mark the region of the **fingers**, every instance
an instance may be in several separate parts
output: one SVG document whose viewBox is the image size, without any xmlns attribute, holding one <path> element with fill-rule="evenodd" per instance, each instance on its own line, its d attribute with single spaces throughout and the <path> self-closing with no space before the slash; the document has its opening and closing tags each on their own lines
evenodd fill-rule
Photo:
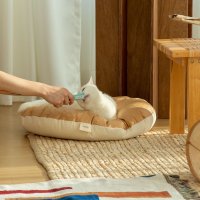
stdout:
<svg viewBox="0 0 200 200">
<path fill-rule="evenodd" d="M 69 105 L 73 104 L 74 100 L 74 98 L 72 94 L 66 89 L 64 89 L 65 91 L 64 104 L 68 105 L 69 103 Z"/>
<path fill-rule="evenodd" d="M 64 105 L 69 105 L 70 104 L 68 96 L 64 97 L 60 97 L 60 98 L 56 103 L 55 101 L 53 105 L 57 108 L 62 107 Z"/>
<path fill-rule="evenodd" d="M 64 100 L 59 99 L 58 98 L 56 102 L 55 100 L 53 104 L 54 106 L 54 107 L 58 108 L 63 106 L 64 102 Z"/>
<path fill-rule="evenodd" d="M 52 92 L 51 90 L 45 98 L 48 102 L 52 104 L 56 107 L 58 108 L 64 105 L 70 105 L 74 103 L 74 98 L 73 96 L 67 89 L 63 88 L 53 87 Z"/>
<path fill-rule="evenodd" d="M 64 99 L 64 102 L 62 102 L 66 105 L 68 105 L 70 102 L 69 97 L 67 95 Z"/>
<path fill-rule="evenodd" d="M 67 94 L 69 95 L 64 98 L 64 104 L 66 105 L 70 105 L 74 103 L 74 99 L 73 95 L 69 94 Z"/>
<path fill-rule="evenodd" d="M 70 105 L 74 103 L 74 97 L 70 92 L 68 97 L 69 99 L 69 103 Z"/>
</svg>

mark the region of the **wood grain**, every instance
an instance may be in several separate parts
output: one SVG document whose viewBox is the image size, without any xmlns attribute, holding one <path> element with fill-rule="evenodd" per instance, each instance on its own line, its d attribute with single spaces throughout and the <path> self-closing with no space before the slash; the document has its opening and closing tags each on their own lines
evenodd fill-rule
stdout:
<svg viewBox="0 0 200 200">
<path fill-rule="evenodd" d="M 118 96 L 124 94 L 126 86 L 125 81 L 125 73 L 123 75 L 124 67 L 126 67 L 125 58 L 126 43 L 124 39 L 126 31 L 124 30 L 124 26 L 126 26 L 125 20 L 126 20 L 125 16 L 126 12 L 126 0 L 96 0 L 96 69 L 97 85 L 99 89 L 113 96 Z"/>
<path fill-rule="evenodd" d="M 14 106 L 0 106 L 0 184 L 8 184 L 34 182 L 44 181 L 49 179 L 45 171 L 39 163 L 37 162 L 29 144 L 29 142 L 25 135 L 28 133 L 22 128 L 19 116 L 17 113 L 17 110 L 20 104 L 14 104 Z"/>
<path fill-rule="evenodd" d="M 193 0 L 188 0 L 188 16 L 193 16 Z M 190 24 L 188 24 L 188 37 L 191 38 L 192 38 L 192 25 Z"/>
<path fill-rule="evenodd" d="M 170 133 L 175 134 L 182 134 L 184 133 L 185 119 L 185 98 L 186 76 L 186 66 L 182 66 L 181 64 L 177 64 L 176 62 L 171 61 L 170 72 L 170 118 L 169 123 L 170 129 Z"/>
<path fill-rule="evenodd" d="M 183 133 L 184 123 L 185 98 L 187 101 L 187 106 L 188 126 L 189 132 L 192 127 L 200 118 L 200 100 L 199 102 L 200 96 L 200 89 L 199 91 L 200 85 L 199 81 L 200 79 L 200 40 L 191 38 L 178 38 L 174 39 L 155 39 L 155 46 L 162 52 L 171 60 L 170 83 L 170 128 L 173 133 Z M 185 83 L 187 79 L 187 99 L 185 93 L 186 88 Z"/>
<path fill-rule="evenodd" d="M 135 97 L 139 97 L 150 101 L 152 80 L 152 36 L 153 32 L 152 21 L 152 10 L 153 6 L 152 1 L 140 0 L 128 0 L 127 3 L 127 92 L 128 96 Z"/>
<path fill-rule="evenodd" d="M 164 53 L 167 57 L 171 59 L 184 58 L 194 57 L 199 58 L 200 56 L 200 39 L 186 38 L 175 38 L 171 39 L 156 39 L 155 38 L 154 43 L 158 49 Z"/>
<path fill-rule="evenodd" d="M 154 108 L 155 108 L 156 112 L 158 111 L 158 50 L 156 46 L 154 44 L 153 46 L 153 51 L 152 68 L 152 93 L 151 97 L 152 101 L 151 101 Z M 153 16 L 152 24 L 153 26 L 153 39 L 158 38 L 158 5 L 158 1 L 160 0 L 154 0 L 153 3 L 153 12 L 152 10 Z"/>
<path fill-rule="evenodd" d="M 200 58 L 190 58 L 188 59 L 187 74 L 187 87 L 188 91 L 187 94 L 188 104 L 187 102 L 188 108 L 188 127 L 189 131 L 190 131 L 192 127 L 196 122 L 200 120 L 200 81 L 199 83 L 200 77 Z"/>
<path fill-rule="evenodd" d="M 96 66 L 97 86 L 103 91 L 113 96 L 126 95 L 133 97 L 138 97 L 143 98 L 153 103 L 153 101 L 157 103 L 159 117 L 164 118 L 168 118 L 169 112 L 169 60 L 161 53 L 158 54 L 158 69 L 153 71 L 152 63 L 157 61 L 153 60 L 153 50 L 152 46 L 153 32 L 154 28 L 157 31 L 156 36 L 159 38 L 186 37 L 188 36 L 188 26 L 184 24 L 168 19 L 169 14 L 179 13 L 187 15 L 188 11 L 188 0 L 169 0 L 166 4 L 166 0 L 153 1 L 139 0 L 96 0 Z M 157 29 L 153 24 L 155 15 L 157 18 Z M 153 85 L 153 80 L 157 82 L 157 86 Z M 153 98 L 153 87 L 156 91 Z M 154 75 L 159 75 L 157 80 Z M 156 96 L 158 100 L 152 99 Z M 156 16 L 154 12 L 157 12 Z"/>
<path fill-rule="evenodd" d="M 119 75 L 120 73 L 119 82 L 119 94 L 124 96 L 127 95 L 127 0 L 119 0 Z"/>
<path fill-rule="evenodd" d="M 188 25 L 175 21 L 170 20 L 168 16 L 168 15 L 176 13 L 180 13 L 184 15 L 188 15 L 188 0 L 159 0 L 158 3 L 158 37 L 159 39 L 166 38 L 187 38 L 188 36 Z M 168 118 L 169 116 L 169 96 L 170 80 L 169 76 L 170 72 L 170 65 L 169 60 L 163 53 L 159 52 L 158 57 L 158 117 L 161 118 Z"/>
</svg>

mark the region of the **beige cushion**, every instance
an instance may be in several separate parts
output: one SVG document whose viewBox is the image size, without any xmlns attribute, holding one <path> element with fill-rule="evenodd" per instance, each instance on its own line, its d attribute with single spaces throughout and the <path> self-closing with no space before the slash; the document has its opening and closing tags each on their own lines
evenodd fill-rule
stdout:
<svg viewBox="0 0 200 200">
<path fill-rule="evenodd" d="M 43 100 L 41 100 L 25 103 L 21 105 L 18 112 L 21 114 L 22 124 L 26 130 L 36 134 L 53 137 L 60 138 L 82 140 L 114 140 L 127 139 L 138 135 L 146 132 L 151 129 L 155 122 L 156 118 L 156 114 L 154 109 L 149 103 L 142 99 L 137 98 L 121 97 L 117 97 L 113 99 L 115 99 L 117 106 L 117 115 L 116 119 L 108 120 L 93 114 L 92 112 L 86 111 L 81 109 L 76 102 L 71 106 L 65 106 L 58 108 L 56 108 Z"/>
</svg>

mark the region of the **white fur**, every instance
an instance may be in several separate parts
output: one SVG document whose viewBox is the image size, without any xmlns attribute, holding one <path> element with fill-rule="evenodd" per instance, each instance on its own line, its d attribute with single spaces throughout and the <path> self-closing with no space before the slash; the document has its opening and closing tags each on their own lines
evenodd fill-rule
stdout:
<svg viewBox="0 0 200 200">
<path fill-rule="evenodd" d="M 81 87 L 80 91 L 83 91 L 86 97 L 85 100 L 79 100 L 78 102 L 81 107 L 86 110 L 88 110 L 98 115 L 107 119 L 112 119 L 116 117 L 116 114 L 117 110 L 115 101 L 110 96 L 103 93 L 98 89 L 96 85 L 93 84 L 92 78 L 90 78 L 90 81 L 85 85 Z"/>
</svg>

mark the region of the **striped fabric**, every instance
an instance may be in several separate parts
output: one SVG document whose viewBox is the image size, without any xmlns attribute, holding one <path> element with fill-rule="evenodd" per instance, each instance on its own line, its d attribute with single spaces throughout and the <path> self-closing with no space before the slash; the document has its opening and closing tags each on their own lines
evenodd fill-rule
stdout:
<svg viewBox="0 0 200 200">
<path fill-rule="evenodd" d="M 24 184 L 10 185 L 0 185 L 0 199 L 13 199 L 11 200 L 18 199 L 27 199 L 25 200 L 34 199 L 49 199 L 72 200 L 124 200 L 153 200 L 182 200 L 184 199 L 180 193 L 170 184 L 167 182 L 166 178 L 162 175 L 155 175 L 157 176 L 141 177 L 132 178 L 124 179 L 116 179 L 94 178 L 72 179 L 59 179 L 45 182 L 37 183 Z"/>
<path fill-rule="evenodd" d="M 84 195 L 86 196 L 78 195 L 72 195 L 74 196 L 70 196 L 59 198 L 57 199 L 60 200 L 99 200 L 99 197 L 96 195 Z M 52 199 L 47 199 L 50 200 Z"/>
</svg>

